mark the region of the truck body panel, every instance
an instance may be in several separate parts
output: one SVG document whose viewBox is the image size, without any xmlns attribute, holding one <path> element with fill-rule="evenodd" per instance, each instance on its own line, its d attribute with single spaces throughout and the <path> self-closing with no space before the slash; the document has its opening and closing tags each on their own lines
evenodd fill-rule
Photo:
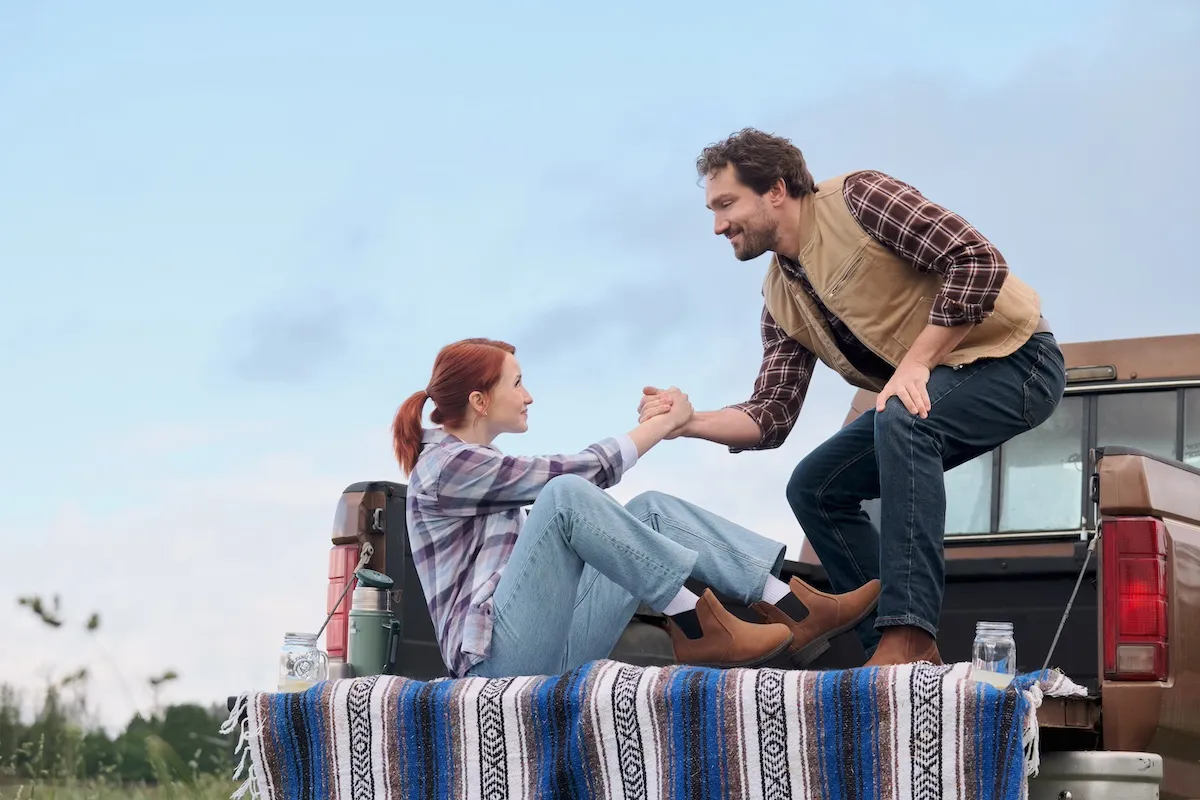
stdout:
<svg viewBox="0 0 1200 800">
<path fill-rule="evenodd" d="M 1164 796 L 1185 797 L 1200 793 L 1200 469 L 1172 462 L 1127 448 L 1111 447 L 1101 452 L 1097 469 L 1097 499 L 1101 518 L 1149 516 L 1162 520 L 1167 533 L 1169 680 L 1141 682 L 1102 679 L 1104 747 L 1116 750 L 1143 750 L 1158 753 L 1164 758 Z"/>
</svg>

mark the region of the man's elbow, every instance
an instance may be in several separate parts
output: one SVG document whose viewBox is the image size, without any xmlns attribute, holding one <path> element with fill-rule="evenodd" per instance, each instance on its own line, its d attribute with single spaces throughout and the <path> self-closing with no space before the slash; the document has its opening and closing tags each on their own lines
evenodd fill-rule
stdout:
<svg viewBox="0 0 1200 800">
<path fill-rule="evenodd" d="M 742 441 L 730 445 L 730 453 L 737 453 L 745 451 L 765 451 L 779 448 L 786 441 L 788 430 L 772 426 L 757 426 L 757 435 L 749 435 Z"/>
</svg>

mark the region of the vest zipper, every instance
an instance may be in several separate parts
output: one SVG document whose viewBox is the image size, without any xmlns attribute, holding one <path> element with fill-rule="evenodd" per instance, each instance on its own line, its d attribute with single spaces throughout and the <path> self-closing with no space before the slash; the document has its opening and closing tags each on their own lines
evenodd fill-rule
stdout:
<svg viewBox="0 0 1200 800">
<path fill-rule="evenodd" d="M 864 259 L 864 254 L 860 251 L 854 262 L 845 269 L 836 283 L 829 288 L 822 299 L 822 303 L 827 303 L 827 298 L 835 297 L 840 290 L 848 281 L 852 275 L 861 265 Z"/>
</svg>

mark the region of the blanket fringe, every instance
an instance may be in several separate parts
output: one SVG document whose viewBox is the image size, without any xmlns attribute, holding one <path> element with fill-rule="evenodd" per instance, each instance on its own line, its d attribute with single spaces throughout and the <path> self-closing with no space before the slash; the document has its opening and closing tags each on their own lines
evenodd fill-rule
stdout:
<svg viewBox="0 0 1200 800">
<path fill-rule="evenodd" d="M 1040 728 L 1037 717 L 1037 712 L 1046 696 L 1057 697 L 1086 697 L 1086 689 L 1074 683 L 1060 669 L 1041 670 L 1039 680 L 1030 682 L 1022 691 L 1028 701 L 1023 736 L 1026 771 L 1027 778 L 1038 776 L 1040 769 Z"/>
<path fill-rule="evenodd" d="M 240 754 L 241 756 L 232 778 L 236 782 L 245 771 L 246 777 L 231 796 L 231 800 L 240 800 L 248 794 L 254 800 L 263 797 L 251 757 L 251 748 L 247 745 L 250 734 L 250 723 L 249 706 L 250 692 L 239 695 L 228 717 L 219 730 L 222 735 L 233 733 L 235 729 L 240 729 L 240 735 L 234 751 L 235 756 Z"/>
<path fill-rule="evenodd" d="M 1040 686 L 1033 683 L 1024 693 L 1029 703 L 1024 724 L 1024 730 L 1026 770 L 1027 777 L 1034 777 L 1038 774 L 1040 767 L 1040 727 L 1037 720 L 1037 713 L 1044 696 Z"/>
</svg>

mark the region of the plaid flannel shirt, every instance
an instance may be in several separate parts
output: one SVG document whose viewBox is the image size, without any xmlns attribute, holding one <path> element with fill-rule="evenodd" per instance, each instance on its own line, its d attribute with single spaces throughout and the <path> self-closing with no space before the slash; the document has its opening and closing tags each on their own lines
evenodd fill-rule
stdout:
<svg viewBox="0 0 1200 800">
<path fill-rule="evenodd" d="M 533 503 L 549 479 L 566 474 L 578 475 L 605 489 L 617 484 L 637 460 L 637 448 L 628 436 L 607 438 L 575 454 L 543 456 L 507 456 L 493 446 L 466 443 L 439 428 L 423 431 L 423 449 L 409 479 L 406 514 L 414 565 L 428 604 L 442 657 L 453 676 L 459 677 L 489 655 L 492 630 L 492 598 L 527 515 L 525 507 Z"/>
<path fill-rule="evenodd" d="M 855 173 L 845 180 L 843 191 L 849 210 L 866 233 L 920 271 L 941 274 L 943 282 L 932 308 L 929 323 L 949 327 L 982 322 L 991 312 L 1009 269 L 1000 251 L 962 217 L 930 201 L 911 186 L 876 170 Z M 744 449 L 761 450 L 777 448 L 786 440 L 800 413 L 815 368 L 816 356 L 779 327 L 764 305 L 760 322 L 763 356 L 751 399 L 729 407 L 745 411 L 758 425 L 763 434 L 759 443 L 749 448 L 730 448 L 733 453 Z M 800 281 L 823 315 L 841 352 L 858 368 L 875 377 L 890 377 L 891 367 L 861 343 L 844 323 L 823 306 L 798 262 L 780 258 L 781 268 L 793 279 Z"/>
</svg>

